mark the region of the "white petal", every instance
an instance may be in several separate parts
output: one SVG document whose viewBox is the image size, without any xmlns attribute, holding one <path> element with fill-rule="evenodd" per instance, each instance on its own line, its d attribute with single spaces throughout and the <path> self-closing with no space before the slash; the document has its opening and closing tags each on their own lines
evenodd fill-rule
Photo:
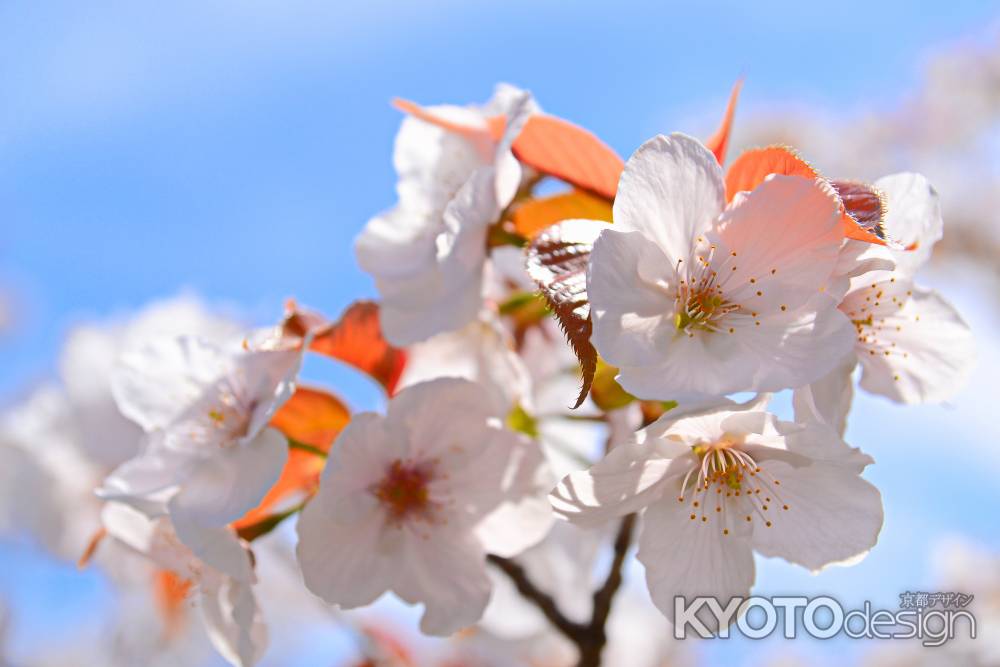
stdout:
<svg viewBox="0 0 1000 667">
<path fill-rule="evenodd" d="M 604 229 L 593 246 L 588 270 L 587 287 L 593 321 L 593 343 L 603 358 L 616 365 L 644 365 L 662 356 L 677 333 L 672 318 L 674 300 L 664 286 L 676 280 L 673 266 L 660 248 L 644 234 Z"/>
<path fill-rule="evenodd" d="M 725 202 L 725 188 L 722 170 L 712 153 L 695 139 L 682 134 L 673 134 L 668 137 L 660 135 L 645 142 L 627 161 L 619 183 L 613 214 L 616 228 L 626 231 L 639 231 L 658 244 L 672 266 L 680 259 L 689 260 L 696 238 L 705 232 L 722 210 Z"/>
<path fill-rule="evenodd" d="M 216 345 L 196 338 L 186 336 L 177 338 L 156 338 L 145 343 L 142 347 L 124 353 L 112 378 L 112 390 L 120 411 L 148 431 L 166 427 L 203 394 L 228 369 L 229 355 Z"/>
<path fill-rule="evenodd" d="M 655 443 L 626 442 L 614 448 L 603 459 L 588 470 L 568 474 L 548 496 L 555 511 L 576 524 L 587 527 L 594 527 L 643 508 L 656 501 L 663 492 L 663 483 L 669 476 L 683 473 L 695 463 L 684 459 L 677 461 L 672 457 L 690 456 L 690 449 L 674 441 L 660 440 Z"/>
<path fill-rule="evenodd" d="M 795 389 L 792 399 L 796 421 L 801 422 L 819 421 L 828 425 L 843 437 L 846 428 L 847 418 L 854 395 L 852 375 L 857 363 L 856 355 L 852 353 L 846 356 L 842 362 L 825 376 L 808 385 Z"/>
<path fill-rule="evenodd" d="M 193 521 L 186 515 L 173 520 L 173 525 L 177 538 L 190 549 L 194 556 L 210 567 L 235 579 L 246 582 L 254 582 L 254 575 L 249 554 L 232 529 L 226 526 L 207 526 Z"/>
<path fill-rule="evenodd" d="M 441 227 L 435 237 L 435 254 L 432 261 L 421 265 L 410 274 L 394 276 L 390 279 L 377 279 L 377 285 L 383 298 L 381 316 L 383 329 L 387 339 L 395 345 L 404 346 L 427 338 L 435 334 L 460 328 L 475 319 L 482 302 L 483 272 L 486 255 L 486 235 L 488 226 L 498 218 L 500 212 L 493 186 L 493 167 L 483 167 L 473 174 L 444 211 Z"/>
<path fill-rule="evenodd" d="M 860 385 L 866 390 L 903 403 L 941 402 L 952 396 L 965 382 L 972 370 L 975 359 L 974 341 L 970 329 L 955 309 L 936 292 L 914 286 L 907 281 L 898 280 L 894 283 L 877 283 L 875 287 L 849 294 L 842 307 L 856 321 L 871 316 L 871 324 L 859 325 L 857 347 L 858 357 L 863 369 Z"/>
<path fill-rule="evenodd" d="M 707 522 L 700 521 L 700 512 L 692 521 L 690 507 L 671 498 L 666 498 L 647 509 L 642 518 L 642 529 L 637 556 L 646 569 L 646 580 L 653 602 L 668 619 L 674 620 L 675 597 L 682 596 L 689 601 L 694 597 L 713 596 L 724 608 L 732 597 L 746 597 L 754 581 L 755 570 L 747 525 L 742 519 L 746 512 L 740 503 L 733 503 L 719 519 L 711 516 Z M 711 632 L 719 628 L 707 615 L 697 614 Z"/>
<path fill-rule="evenodd" d="M 238 519 L 257 506 L 279 477 L 288 455 L 287 441 L 281 433 L 272 428 L 266 428 L 252 440 L 225 448 L 212 457 L 205 459 L 192 471 L 170 503 L 170 511 L 175 520 L 184 517 L 208 526 L 222 526 Z"/>
<path fill-rule="evenodd" d="M 469 140 L 468 136 L 449 131 L 408 115 L 403 121 L 395 142 L 394 165 L 399 176 L 397 188 L 401 204 L 409 209 L 425 213 L 433 225 L 438 223 L 442 211 L 474 170 L 492 160 L 492 140 L 488 149 L 485 143 Z M 477 111 L 451 106 L 431 106 L 424 109 L 451 122 L 472 126 L 485 124 Z"/>
<path fill-rule="evenodd" d="M 862 555 L 875 546 L 883 521 L 882 501 L 878 490 L 849 467 L 821 462 L 798 468 L 781 461 L 758 461 L 764 475 L 779 480 L 780 485 L 774 487 L 775 501 L 764 514 L 773 521 L 770 529 L 761 521 L 755 521 L 752 542 L 756 550 L 767 556 L 777 556 L 815 571 L 827 565 Z M 789 510 L 781 509 L 786 504 Z"/>
<path fill-rule="evenodd" d="M 404 534 L 403 552 L 398 560 L 393 591 L 403 600 L 412 604 L 424 603 L 424 611 L 420 624 L 421 632 L 432 635 L 447 636 L 473 624 L 481 618 L 490 597 L 491 584 L 486 572 L 485 555 L 477 539 L 466 532 L 441 528 L 429 533 L 418 527 L 409 524 L 403 528 Z"/>
<path fill-rule="evenodd" d="M 717 246 L 710 265 L 719 273 L 718 283 L 728 300 L 747 310 L 764 313 L 795 309 L 803 305 L 826 285 L 836 264 L 843 238 L 837 199 L 830 188 L 800 177 L 775 175 L 771 177 L 722 214 L 716 232 L 710 236 Z"/>
<path fill-rule="evenodd" d="M 504 501 L 476 527 L 476 534 L 486 551 L 504 557 L 512 557 L 541 541 L 553 526 L 554 518 L 547 496 L 554 483 L 551 472 L 537 443 L 508 432 L 504 436 L 508 458 L 502 490 Z"/>
<path fill-rule="evenodd" d="M 384 529 L 384 520 L 376 505 L 376 500 L 365 491 L 354 491 L 357 511 L 346 517 L 339 506 L 346 498 L 337 496 L 337 489 L 322 485 L 319 492 L 303 511 L 297 523 L 298 542 L 296 553 L 306 587 L 313 593 L 329 603 L 351 608 L 370 604 L 391 586 L 392 573 L 399 564 L 393 562 L 391 555 L 380 552 L 378 545 Z"/>
<path fill-rule="evenodd" d="M 201 598 L 201 610 L 207 634 L 214 647 L 229 663 L 237 667 L 250 667 L 258 662 L 267 647 L 267 630 L 250 584 L 225 577 L 216 576 L 202 581 L 200 588 Z"/>
<path fill-rule="evenodd" d="M 495 189 L 497 202 L 501 208 L 506 207 L 514 197 L 521 183 L 522 175 L 521 165 L 511 152 L 511 147 L 531 115 L 537 112 L 538 108 L 530 93 L 508 86 L 502 88 L 498 87 L 490 106 L 506 116 L 506 124 L 504 133 L 496 147 L 495 170 Z"/>
<path fill-rule="evenodd" d="M 880 179 L 874 184 L 885 195 L 886 217 L 884 223 L 888 237 L 906 247 L 917 245 L 912 251 L 894 251 L 890 253 L 896 261 L 896 270 L 910 277 L 929 259 L 934 246 L 943 236 L 943 224 L 938 193 L 924 176 L 916 173 L 898 173 Z"/>
<path fill-rule="evenodd" d="M 754 360 L 755 368 L 752 380 L 748 385 L 734 386 L 730 391 L 749 389 L 757 391 L 776 391 L 787 388 L 799 387 L 823 377 L 839 364 L 853 347 L 855 333 L 850 320 L 833 305 L 833 301 L 823 294 L 817 294 L 804 306 L 796 311 L 777 313 L 760 317 L 758 327 L 751 318 L 735 323 L 736 331 L 733 337 L 739 340 L 743 350 L 741 357 Z"/>
<path fill-rule="evenodd" d="M 160 442 L 161 431 L 153 434 L 145 445 L 145 449 L 136 457 L 120 465 L 106 478 L 95 492 L 98 497 L 107 500 L 114 500 L 126 503 L 152 517 L 165 513 L 166 509 L 165 502 L 175 494 L 177 482 L 185 477 L 198 460 L 182 452 L 178 452 L 164 447 Z"/>
</svg>

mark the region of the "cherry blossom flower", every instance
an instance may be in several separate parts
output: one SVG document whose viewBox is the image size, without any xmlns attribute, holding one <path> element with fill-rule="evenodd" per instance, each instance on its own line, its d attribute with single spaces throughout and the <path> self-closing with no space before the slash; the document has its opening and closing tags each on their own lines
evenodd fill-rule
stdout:
<svg viewBox="0 0 1000 667">
<path fill-rule="evenodd" d="M 237 667 L 249 667 L 259 661 L 267 642 L 267 632 L 251 586 L 255 581 L 250 553 L 231 530 L 219 538 L 228 541 L 228 560 L 215 567 L 199 559 L 178 537 L 167 517 L 151 518 L 122 503 L 110 502 L 105 506 L 102 516 L 104 526 L 109 536 L 149 559 L 165 570 L 173 573 L 196 588 L 204 625 L 212 644 L 225 659 Z"/>
<path fill-rule="evenodd" d="M 317 494 L 300 516 L 298 556 L 307 588 L 325 600 L 348 609 L 368 604 L 389 590 L 408 603 L 425 605 L 420 627 L 428 634 L 448 635 L 480 619 L 492 589 L 485 565 L 486 552 L 510 557 L 539 541 L 551 527 L 552 512 L 532 501 L 545 470 L 537 447 L 528 439 L 504 428 L 487 391 L 466 380 L 445 378 L 410 386 L 391 399 L 386 417 L 370 413 L 356 415 L 333 447 Z"/>
<path fill-rule="evenodd" d="M 799 386 L 825 375 L 850 348 L 852 337 L 850 321 L 836 309 L 836 300 L 824 292 L 831 283 L 842 239 L 838 200 L 825 182 L 775 174 L 751 192 L 741 194 L 725 209 L 725 183 L 717 159 L 700 142 L 681 134 L 655 137 L 639 148 L 625 166 L 614 205 L 614 224 L 600 232 L 591 254 L 587 287 L 593 321 L 593 343 L 603 358 L 620 369 L 618 380 L 627 391 L 641 398 L 671 400 L 752 390 L 767 391 Z"/>
<path fill-rule="evenodd" d="M 668 413 L 615 449 L 588 471 L 569 474 L 549 496 L 557 512 L 582 526 L 597 526 L 616 517 L 643 510 L 638 559 L 645 565 L 647 582 L 653 601 L 668 618 L 673 618 L 675 597 L 715 596 L 724 607 L 732 597 L 747 596 L 755 578 L 753 552 L 780 557 L 815 571 L 831 564 L 861 557 L 875 544 L 883 521 L 881 498 L 877 489 L 859 476 L 871 459 L 843 442 L 829 427 L 817 422 L 805 426 L 780 421 L 764 410 L 766 399 L 750 403 Z"/>
<path fill-rule="evenodd" d="M 944 401 L 960 388 L 972 370 L 975 356 L 971 331 L 952 305 L 936 292 L 919 286 L 914 282 L 914 275 L 929 258 L 934 245 L 942 237 L 943 225 L 937 193 L 927 180 L 919 174 L 901 173 L 882 178 L 875 184 L 884 195 L 887 211 L 885 226 L 891 236 L 914 250 L 902 251 L 848 241 L 841 255 L 849 257 L 848 266 L 874 265 L 875 270 L 855 274 L 839 308 L 855 325 L 856 337 L 854 348 L 829 375 L 797 391 L 794 399 L 800 418 L 819 417 L 843 432 L 852 394 L 852 373 L 858 364 L 863 369 L 859 385 L 867 391 L 907 404 Z"/>
<path fill-rule="evenodd" d="M 509 86 L 499 86 L 492 100 L 481 109 L 442 105 L 420 110 L 421 118 L 410 116 L 404 119 L 396 141 L 394 161 L 399 177 L 397 207 L 371 220 L 357 240 L 356 249 L 359 266 L 374 277 L 381 296 L 381 319 L 386 338 L 395 345 L 404 346 L 443 332 L 457 329 L 474 320 L 481 306 L 487 230 L 513 198 L 522 179 L 522 170 L 509 148 L 535 106 L 529 94 Z M 490 131 L 489 120 L 501 115 L 506 119 L 505 130 L 498 141 Z M 462 129 L 455 132 L 441 124 Z"/>
<path fill-rule="evenodd" d="M 127 503 L 154 518 L 168 513 L 180 539 L 207 563 L 219 569 L 234 556 L 227 526 L 255 507 L 278 478 L 288 455 L 285 436 L 267 425 L 273 413 L 291 396 L 305 346 L 300 340 L 282 339 L 276 332 L 265 330 L 251 338 L 221 346 L 191 337 L 158 339 L 124 355 L 112 386 L 121 412 L 143 427 L 147 435 L 141 453 L 117 468 L 105 481 L 98 493 L 102 497 Z"/>
</svg>

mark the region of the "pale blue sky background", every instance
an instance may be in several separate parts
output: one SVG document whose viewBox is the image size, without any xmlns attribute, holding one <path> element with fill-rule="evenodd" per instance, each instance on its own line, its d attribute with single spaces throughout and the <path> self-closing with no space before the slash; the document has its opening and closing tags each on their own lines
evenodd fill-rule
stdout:
<svg viewBox="0 0 1000 667">
<path fill-rule="evenodd" d="M 923 61 L 933 50 L 996 25 L 996 3 L 955 0 L 927 10 L 912 2 L 771 3 L 563 2 L 268 2 L 238 2 L 0 2 L 0 283 L 15 295 L 15 328 L 0 344 L 0 399 L 7 400 L 52 371 L 62 337 L 72 322 L 130 310 L 188 287 L 214 303 L 233 304 L 258 321 L 274 320 L 288 295 L 333 315 L 353 298 L 373 294 L 372 284 L 354 265 L 350 242 L 369 216 L 394 202 L 391 144 L 400 116 L 387 103 L 395 95 L 426 102 L 485 101 L 497 80 L 531 88 L 544 108 L 591 128 L 624 155 L 656 132 L 683 130 L 702 135 L 714 127 L 735 77 L 745 75 L 743 111 L 785 101 L 846 113 L 894 105 L 918 83 Z M 938 536 L 955 531 L 1000 548 L 995 521 L 984 509 L 1000 503 L 998 454 L 983 451 L 976 429 L 987 417 L 970 390 L 956 399 L 957 408 L 900 409 L 869 398 L 859 402 L 850 435 L 880 461 L 868 475 L 886 495 L 887 521 L 881 545 L 863 565 L 813 578 L 784 564 L 767 562 L 760 570 L 762 592 L 832 591 L 855 603 L 873 595 L 892 605 L 898 592 L 919 586 L 926 577 L 926 547 Z M 56 605 L 67 622 L 102 601 L 101 581 L 57 565 L 31 566 L 36 553 L 22 546 L 6 548 L 0 566 L 0 589 L 25 620 L 15 626 L 14 645 L 25 650 Z M 974 311 L 966 313 L 989 330 L 997 321 L 970 284 L 951 282 L 945 293 Z M 730 664 L 754 664 L 759 656 L 744 642 L 717 643 L 709 650 L 725 654 Z M 364 406 L 374 399 L 358 380 L 345 378 Z"/>
</svg>

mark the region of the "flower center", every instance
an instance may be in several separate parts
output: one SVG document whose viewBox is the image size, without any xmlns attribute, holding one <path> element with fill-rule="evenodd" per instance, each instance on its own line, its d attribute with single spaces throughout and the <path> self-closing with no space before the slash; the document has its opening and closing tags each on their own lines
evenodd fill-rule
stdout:
<svg viewBox="0 0 1000 667">
<path fill-rule="evenodd" d="M 693 337 L 695 331 L 715 332 L 721 330 L 721 322 L 726 315 L 740 309 L 739 305 L 731 302 L 726 298 L 722 288 L 718 283 L 719 272 L 712 265 L 715 258 L 716 246 L 712 243 L 706 256 L 694 255 L 694 268 L 688 271 L 687 277 L 680 280 L 675 296 L 674 324 L 678 332 Z M 678 261 L 677 270 L 681 274 L 682 262 Z M 699 244 L 704 242 L 704 238 L 698 238 Z M 727 264 L 729 257 L 723 264 Z"/>
<path fill-rule="evenodd" d="M 382 480 L 372 488 L 372 492 L 388 511 L 392 520 L 397 522 L 413 515 L 425 515 L 430 506 L 428 484 L 430 477 L 429 470 L 425 467 L 417 465 L 408 466 L 398 459 L 388 467 Z"/>
<path fill-rule="evenodd" d="M 692 466 L 681 482 L 679 502 L 690 502 L 690 520 L 708 524 L 713 516 L 720 520 L 723 534 L 728 536 L 730 521 L 740 520 L 752 523 L 754 513 L 766 527 L 772 527 L 773 507 L 788 511 L 789 505 L 781 500 L 778 488 L 781 482 L 761 469 L 750 455 L 740 449 L 733 439 L 725 437 L 716 442 L 694 446 L 692 450 L 699 463 Z M 736 498 L 743 498 L 750 506 L 751 514 L 746 514 L 741 517 L 729 517 L 737 503 Z"/>
<path fill-rule="evenodd" d="M 676 297 L 677 306 L 674 317 L 675 326 L 678 331 L 693 335 L 693 331 L 705 331 L 714 332 L 719 330 L 721 320 L 725 315 L 738 309 L 737 305 L 731 303 L 723 297 L 721 289 L 712 284 L 706 285 L 691 285 L 686 283 L 681 285 Z"/>
</svg>

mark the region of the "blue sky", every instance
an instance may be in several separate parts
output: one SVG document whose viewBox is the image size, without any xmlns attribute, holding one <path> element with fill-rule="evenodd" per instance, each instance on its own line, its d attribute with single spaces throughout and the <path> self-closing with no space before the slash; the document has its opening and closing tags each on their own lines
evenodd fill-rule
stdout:
<svg viewBox="0 0 1000 667">
<path fill-rule="evenodd" d="M 74 321 L 120 313 L 189 287 L 213 303 L 234 305 L 254 321 L 272 321 L 289 295 L 334 315 L 353 298 L 374 295 L 370 280 L 355 267 L 350 243 L 368 217 L 394 202 L 391 145 L 400 115 L 387 104 L 396 95 L 425 102 L 485 100 L 498 80 L 532 89 L 544 108 L 592 129 L 625 156 L 656 132 L 682 130 L 702 135 L 714 128 L 734 79 L 745 75 L 743 110 L 791 102 L 847 113 L 890 107 L 910 93 L 930 52 L 996 23 L 996 4 L 956 0 L 931 11 L 909 2 L 773 3 L 448 2 L 282 3 L 246 2 L 0 3 L 0 283 L 15 299 L 15 329 L 0 341 L 0 400 L 9 400 L 52 370 L 64 332 Z M 944 465 L 930 450 L 934 438 L 974 440 L 969 426 L 956 433 L 957 412 L 939 408 L 901 411 L 880 400 L 862 400 L 850 433 L 881 460 L 869 476 L 883 487 L 889 509 L 883 544 L 863 566 L 814 579 L 783 565 L 767 563 L 760 575 L 769 588 L 845 590 L 861 601 L 870 585 L 887 599 L 926 575 L 924 546 L 936 535 L 956 530 L 1000 547 L 994 531 L 977 509 L 1000 501 L 995 485 L 997 458 L 970 483 L 961 446 Z M 0 578 L 4 591 L 58 590 L 69 574 L 54 565 L 33 571 L 18 586 L 9 573 Z M 930 488 L 956 488 L 946 502 L 929 502 Z M 8 558 L 14 570 L 27 567 L 16 548 Z M 368 402 L 360 382 L 347 381 Z M 720 649 L 739 664 L 738 650 Z"/>
</svg>

